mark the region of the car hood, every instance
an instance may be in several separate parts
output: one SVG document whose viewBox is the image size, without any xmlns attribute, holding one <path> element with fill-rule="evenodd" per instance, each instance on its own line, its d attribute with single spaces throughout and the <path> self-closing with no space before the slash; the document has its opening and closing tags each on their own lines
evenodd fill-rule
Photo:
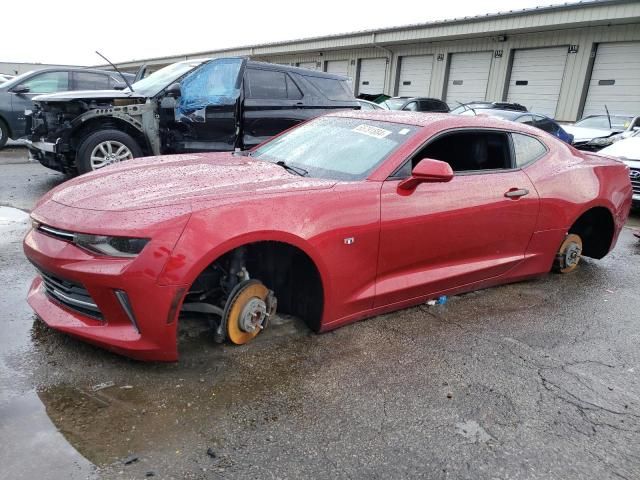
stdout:
<svg viewBox="0 0 640 480">
<path fill-rule="evenodd" d="M 588 128 L 570 125 L 562 125 L 562 128 L 568 133 L 574 136 L 574 142 L 582 142 L 591 140 L 595 138 L 606 137 L 618 132 L 619 130 L 598 129 Z"/>
<path fill-rule="evenodd" d="M 599 151 L 598 153 L 623 159 L 640 161 L 640 137 L 632 137 L 618 141 L 607 147 Z"/>
<path fill-rule="evenodd" d="M 93 99 L 104 99 L 127 98 L 146 98 L 146 96 L 138 93 L 133 93 L 127 90 L 89 90 L 85 91 L 71 91 L 54 93 L 52 94 L 40 95 L 33 98 L 34 101 L 47 102 L 64 102 L 72 100 Z"/>
<path fill-rule="evenodd" d="M 176 155 L 144 158 L 128 161 L 120 165 L 109 166 L 99 171 L 80 176 L 57 187 L 45 198 L 64 205 L 83 209 L 105 211 L 125 211 L 196 202 L 231 196 L 237 198 L 283 194 L 299 191 L 331 188 L 337 182 L 329 180 L 300 177 L 275 164 L 229 153 L 206 153 L 204 154 Z"/>
</svg>

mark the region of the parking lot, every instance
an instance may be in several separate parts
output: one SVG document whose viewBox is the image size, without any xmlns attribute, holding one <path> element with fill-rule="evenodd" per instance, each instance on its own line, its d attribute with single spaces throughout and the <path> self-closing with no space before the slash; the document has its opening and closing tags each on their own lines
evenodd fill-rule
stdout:
<svg viewBox="0 0 640 480">
<path fill-rule="evenodd" d="M 586 259 L 572 275 L 556 275 L 452 297 L 443 305 L 415 307 L 357 323 L 326 334 L 315 335 L 294 318 L 280 318 L 254 342 L 240 347 L 214 344 L 207 331 L 186 320 L 180 327 L 180 362 L 172 364 L 138 363 L 72 339 L 42 325 L 24 300 L 35 271 L 23 255 L 21 241 L 28 227 L 27 214 L 39 196 L 66 178 L 27 160 L 23 148 L 7 148 L 0 153 L 0 267 L 4 287 L 0 293 L 0 436 L 4 443 L 0 456 L 4 479 L 50 478 L 308 478 L 631 479 L 640 477 L 640 294 L 636 285 L 640 268 L 640 242 L 625 228 L 614 251 L 601 261 Z M 628 225 L 640 226 L 640 217 L 635 213 Z"/>
</svg>

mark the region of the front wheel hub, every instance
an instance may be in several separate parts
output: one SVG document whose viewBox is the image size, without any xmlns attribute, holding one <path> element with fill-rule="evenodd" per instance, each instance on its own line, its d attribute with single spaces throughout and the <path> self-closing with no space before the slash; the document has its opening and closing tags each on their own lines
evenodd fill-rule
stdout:
<svg viewBox="0 0 640 480">
<path fill-rule="evenodd" d="M 222 327 L 226 330 L 227 338 L 233 343 L 239 345 L 245 344 L 254 338 L 267 326 L 270 316 L 274 314 L 277 302 L 272 292 L 263 284 L 257 280 L 252 280 L 243 281 L 235 287 L 225 306 Z"/>
<path fill-rule="evenodd" d="M 554 264 L 555 270 L 561 273 L 568 273 L 576 269 L 580 261 L 583 249 L 583 245 L 581 237 L 575 234 L 568 234 L 559 249 Z"/>
</svg>

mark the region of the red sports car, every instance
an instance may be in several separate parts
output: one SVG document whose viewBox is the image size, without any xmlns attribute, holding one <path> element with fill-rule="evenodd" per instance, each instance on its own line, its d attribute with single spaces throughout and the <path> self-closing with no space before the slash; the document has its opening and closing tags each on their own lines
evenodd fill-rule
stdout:
<svg viewBox="0 0 640 480">
<path fill-rule="evenodd" d="M 599 260 L 612 249 L 630 210 L 632 194 L 628 168 L 618 161 L 578 151 L 541 130 L 493 118 L 374 111 L 365 113 L 351 111 L 323 116 L 284 133 L 249 152 L 180 155 L 134 160 L 71 180 L 44 195 L 33 212 L 33 227 L 24 240 L 24 252 L 39 271 L 28 295 L 29 304 L 48 325 L 94 344 L 141 360 L 177 360 L 177 325 L 181 311 L 196 312 L 211 323 L 215 340 L 244 344 L 267 326 L 276 308 L 304 319 L 313 330 L 323 332 L 367 317 L 425 302 L 429 299 L 541 275 L 554 268 L 562 273 L 575 269 L 582 254 Z"/>
</svg>

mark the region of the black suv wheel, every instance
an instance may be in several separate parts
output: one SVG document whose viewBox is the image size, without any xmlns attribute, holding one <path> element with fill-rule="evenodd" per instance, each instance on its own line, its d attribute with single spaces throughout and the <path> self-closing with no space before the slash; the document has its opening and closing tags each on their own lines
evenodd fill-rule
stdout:
<svg viewBox="0 0 640 480">
<path fill-rule="evenodd" d="M 112 164 L 142 156 L 142 151 L 135 139 L 126 133 L 119 130 L 111 129 L 104 129 L 93 133 L 87 136 L 81 143 L 77 151 L 76 164 L 79 173 L 85 173 L 99 169 Z"/>
<path fill-rule="evenodd" d="M 9 133 L 8 128 L 6 124 L 3 120 L 0 119 L 0 148 L 4 147 L 7 142 L 9 138 Z"/>
</svg>

